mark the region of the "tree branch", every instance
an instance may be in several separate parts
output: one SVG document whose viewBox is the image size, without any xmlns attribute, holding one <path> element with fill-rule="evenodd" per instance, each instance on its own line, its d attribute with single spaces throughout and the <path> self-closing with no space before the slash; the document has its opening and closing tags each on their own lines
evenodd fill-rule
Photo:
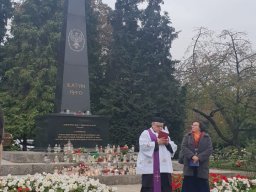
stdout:
<svg viewBox="0 0 256 192">
<path fill-rule="evenodd" d="M 205 114 L 204 112 L 200 111 L 197 109 L 193 108 L 192 110 L 197 113 L 201 115 L 209 121 L 219 136 L 226 142 L 232 145 L 233 144 L 232 140 L 231 140 L 227 138 L 223 135 L 215 122 L 212 118 L 215 112 L 216 113 L 218 111 L 223 110 L 221 109 L 217 109 L 211 112 L 210 114 L 212 114 L 212 116 L 210 115 Z"/>
<path fill-rule="evenodd" d="M 224 109 L 224 107 L 220 108 L 219 108 L 212 111 L 209 116 L 212 117 L 213 117 L 215 113 Z"/>
</svg>

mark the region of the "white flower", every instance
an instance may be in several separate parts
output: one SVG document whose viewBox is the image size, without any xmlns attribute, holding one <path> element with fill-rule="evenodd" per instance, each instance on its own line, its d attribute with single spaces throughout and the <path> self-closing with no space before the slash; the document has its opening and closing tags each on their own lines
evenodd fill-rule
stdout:
<svg viewBox="0 0 256 192">
<path fill-rule="evenodd" d="M 251 184 L 254 186 L 256 186 L 256 179 L 252 179 L 254 180 L 250 180 Z"/>
<path fill-rule="evenodd" d="M 100 183 L 99 180 L 89 179 L 88 177 L 75 175 L 66 175 L 52 174 L 42 173 L 44 174 L 27 175 L 19 178 L 9 175 L 8 176 L 4 178 L 0 178 L 0 192 L 8 192 L 10 188 L 14 188 L 18 187 L 27 188 L 31 191 L 43 192 L 45 191 L 50 192 L 54 192 L 58 190 L 56 189 L 60 189 L 64 192 L 69 192 L 74 190 L 78 188 L 78 187 L 82 188 L 84 192 L 89 192 L 88 186 L 93 186 L 96 188 L 92 190 L 89 191 L 92 192 L 113 192 L 117 190 Z"/>
<path fill-rule="evenodd" d="M 211 188 L 211 192 L 218 192 L 218 189 L 217 188 L 213 188 L 212 190 Z"/>
<path fill-rule="evenodd" d="M 44 188 L 42 185 L 39 189 L 40 192 L 43 192 L 45 188 Z"/>
</svg>

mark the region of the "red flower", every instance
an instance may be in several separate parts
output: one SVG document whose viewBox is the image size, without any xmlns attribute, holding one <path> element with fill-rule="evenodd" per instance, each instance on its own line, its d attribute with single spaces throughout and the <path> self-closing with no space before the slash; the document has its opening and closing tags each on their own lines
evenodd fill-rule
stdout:
<svg viewBox="0 0 256 192">
<path fill-rule="evenodd" d="M 171 183 L 172 187 L 172 191 L 175 192 L 181 192 L 183 177 L 181 174 L 172 174 L 172 185 Z"/>
<path fill-rule="evenodd" d="M 127 153 L 129 149 L 127 145 L 126 145 L 122 147 L 120 147 L 120 149 L 121 153 L 126 154 Z"/>
<path fill-rule="evenodd" d="M 127 145 L 126 145 L 122 147 L 120 147 L 120 150 L 128 150 L 129 149 Z"/>
<path fill-rule="evenodd" d="M 19 192 L 25 192 L 30 191 L 28 187 L 22 188 L 23 187 L 18 187 L 17 190 Z"/>
<path fill-rule="evenodd" d="M 237 160 L 235 164 L 237 167 L 241 167 L 242 163 L 241 165 L 241 161 Z"/>
<path fill-rule="evenodd" d="M 223 180 L 227 182 L 228 182 L 227 177 L 223 175 L 215 173 L 210 173 L 209 182 L 210 182 L 210 186 L 214 186 L 212 185 L 217 182 L 221 182 Z"/>
<path fill-rule="evenodd" d="M 79 148 L 80 149 L 75 149 L 73 152 L 73 154 L 81 154 L 81 149 Z"/>
<path fill-rule="evenodd" d="M 244 179 L 248 179 L 248 177 L 244 176 L 242 176 L 238 174 L 239 175 L 234 176 L 237 178 Z"/>
<path fill-rule="evenodd" d="M 106 169 L 108 168 L 102 170 L 103 173 L 107 173 L 110 172 L 110 169 Z"/>
<path fill-rule="evenodd" d="M 183 177 L 181 174 L 172 174 L 172 184 L 171 182 L 172 187 L 172 191 L 175 192 L 181 192 L 182 187 Z M 220 182 L 224 180 L 224 181 L 228 182 L 228 181 L 227 177 L 221 174 L 214 173 L 210 173 L 209 176 L 209 183 L 211 188 L 213 188 L 214 184 L 215 183 L 216 183 Z M 239 175 L 237 175 L 234 177 L 244 179 L 248 179 L 248 177 Z"/>
<path fill-rule="evenodd" d="M 83 169 L 88 167 L 85 163 L 81 163 L 80 162 L 79 167 Z"/>
</svg>

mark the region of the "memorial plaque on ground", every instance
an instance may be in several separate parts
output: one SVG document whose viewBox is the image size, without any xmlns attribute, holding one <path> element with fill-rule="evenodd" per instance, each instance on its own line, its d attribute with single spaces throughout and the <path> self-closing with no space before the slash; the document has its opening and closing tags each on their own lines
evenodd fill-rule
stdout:
<svg viewBox="0 0 256 192">
<path fill-rule="evenodd" d="M 90 148 L 95 147 L 96 144 L 106 146 L 108 143 L 108 118 L 103 116 L 91 115 L 80 115 L 66 114 L 62 114 L 56 113 L 58 114 L 50 114 L 42 117 L 38 119 L 38 123 L 35 143 L 36 147 L 40 149 L 40 148 L 45 149 L 49 145 L 54 146 L 55 144 L 59 144 L 62 146 L 70 140 L 74 147 L 83 147 Z"/>
</svg>

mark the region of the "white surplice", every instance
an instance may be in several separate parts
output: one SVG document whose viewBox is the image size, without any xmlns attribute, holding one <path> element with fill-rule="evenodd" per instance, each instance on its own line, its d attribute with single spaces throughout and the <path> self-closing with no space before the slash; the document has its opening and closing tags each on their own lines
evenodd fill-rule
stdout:
<svg viewBox="0 0 256 192">
<path fill-rule="evenodd" d="M 139 146 L 140 148 L 137 161 L 136 173 L 139 174 L 153 174 L 153 155 L 155 146 L 155 142 L 151 141 L 151 139 L 148 130 L 144 130 L 140 136 L 139 141 Z M 165 145 L 159 145 L 159 153 L 160 169 L 160 173 L 172 173 L 173 171 L 172 161 L 171 159 L 174 155 L 177 149 L 177 145 L 168 137 L 169 138 L 169 142 L 172 148 L 173 152 L 172 154 L 168 151 Z M 152 132 L 152 133 L 156 135 L 157 138 L 158 134 L 154 132 L 152 128 L 150 128 Z"/>
</svg>

